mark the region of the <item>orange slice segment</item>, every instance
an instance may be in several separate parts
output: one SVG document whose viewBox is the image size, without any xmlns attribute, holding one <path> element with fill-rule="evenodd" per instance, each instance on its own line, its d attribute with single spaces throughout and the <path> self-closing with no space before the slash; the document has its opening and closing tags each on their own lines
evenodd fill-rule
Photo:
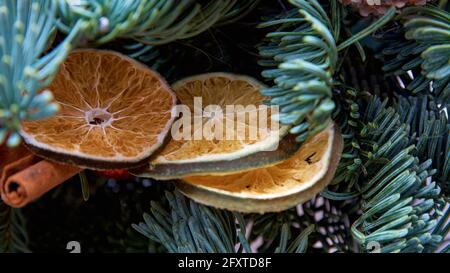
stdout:
<svg viewBox="0 0 450 273">
<path fill-rule="evenodd" d="M 225 176 L 193 176 L 181 178 L 183 181 L 177 183 L 177 187 L 187 196 L 201 203 L 220 208 L 245 212 L 256 212 L 260 213 L 278 211 L 286 209 L 308 200 L 323 189 L 331 180 L 339 162 L 343 147 L 342 137 L 337 126 L 333 125 L 322 132 L 303 143 L 299 150 L 289 159 L 277 165 Z"/>
<path fill-rule="evenodd" d="M 104 169 L 127 168 L 138 166 L 145 162 L 154 151 L 161 146 L 175 117 L 176 97 L 162 77 L 157 73 L 136 62 L 129 58 L 114 52 L 90 50 L 78 50 L 72 53 L 62 65 L 55 79 L 48 88 L 53 92 L 56 101 L 60 106 L 60 111 L 53 117 L 41 120 L 22 122 L 21 134 L 26 144 L 39 155 L 51 159 L 94 169 Z"/>
</svg>

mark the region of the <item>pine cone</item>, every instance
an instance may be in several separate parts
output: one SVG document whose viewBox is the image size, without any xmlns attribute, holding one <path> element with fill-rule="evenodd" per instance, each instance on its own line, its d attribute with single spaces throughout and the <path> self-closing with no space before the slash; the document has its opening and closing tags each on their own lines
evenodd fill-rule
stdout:
<svg viewBox="0 0 450 273">
<path fill-rule="evenodd" d="M 371 14 L 377 15 L 381 15 L 385 13 L 390 7 L 394 6 L 398 8 L 402 8 L 407 5 L 425 5 L 428 0 L 339 0 L 344 5 L 350 5 L 357 9 L 362 16 L 367 16 Z"/>
</svg>

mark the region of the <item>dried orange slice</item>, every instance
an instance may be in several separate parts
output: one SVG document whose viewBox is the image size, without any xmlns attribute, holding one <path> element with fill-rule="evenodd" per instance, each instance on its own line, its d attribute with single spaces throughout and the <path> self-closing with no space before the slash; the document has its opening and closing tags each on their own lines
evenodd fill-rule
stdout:
<svg viewBox="0 0 450 273">
<path fill-rule="evenodd" d="M 241 173 L 224 176 L 200 176 L 184 177 L 177 185 L 180 191 L 197 202 L 220 208 L 244 212 L 255 212 L 260 213 L 282 211 L 310 199 L 324 188 L 332 180 L 340 158 L 343 147 L 343 141 L 337 126 L 333 124 L 325 130 L 304 142 L 298 151 L 289 159 L 277 165 Z"/>
<path fill-rule="evenodd" d="M 131 173 L 137 176 L 145 177 L 149 177 L 160 180 L 168 180 L 181 178 L 190 175 L 208 175 L 223 176 L 231 174 L 275 165 L 287 159 L 299 149 L 300 145 L 295 139 L 295 135 L 288 135 L 280 141 L 277 149 L 273 151 L 263 151 L 254 153 L 240 158 L 229 160 L 222 160 L 198 163 L 195 162 L 179 164 L 163 164 L 165 163 L 156 164 L 150 163 L 150 165 L 132 170 Z"/>
<path fill-rule="evenodd" d="M 275 163 L 285 159 L 297 149 L 291 148 L 296 145 L 290 141 L 285 145 L 284 153 L 278 149 L 282 136 L 286 134 L 288 129 L 286 126 L 280 126 L 277 121 L 272 120 L 273 108 L 265 106 L 263 102 L 267 99 L 258 92 L 264 86 L 254 79 L 246 76 L 224 73 L 210 73 L 186 78 L 172 85 L 180 104 L 187 107 L 179 120 L 175 121 L 172 128 L 172 138 L 164 148 L 158 153 L 145 170 L 137 171 L 137 175 L 150 177 L 158 179 L 171 179 L 194 174 L 225 174 Z M 250 163 L 251 158 L 245 158 L 260 153 L 268 160 L 255 160 Z M 174 135 L 187 133 L 187 135 L 175 139 Z M 187 116 L 189 117 L 184 124 L 181 120 Z M 278 156 L 269 156 L 273 152 Z"/>
<path fill-rule="evenodd" d="M 25 142 L 31 150 L 46 158 L 93 169 L 111 169 L 136 167 L 147 161 L 150 155 L 161 146 L 175 117 L 176 96 L 162 77 L 157 73 L 125 56 L 114 52 L 88 49 L 74 51 L 61 66 L 56 78 L 48 88 L 53 92 L 56 101 L 60 106 L 60 111 L 53 117 L 41 120 L 23 122 L 21 129 L 21 134 Z"/>
</svg>

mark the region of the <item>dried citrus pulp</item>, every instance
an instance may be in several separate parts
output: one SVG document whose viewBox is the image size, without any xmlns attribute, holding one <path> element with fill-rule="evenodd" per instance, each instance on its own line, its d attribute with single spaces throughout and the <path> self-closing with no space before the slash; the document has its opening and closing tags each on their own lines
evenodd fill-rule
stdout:
<svg viewBox="0 0 450 273">
<path fill-rule="evenodd" d="M 343 146 L 342 138 L 336 125 L 332 124 L 327 129 L 304 142 L 298 151 L 289 159 L 277 165 L 225 176 L 199 176 L 183 177 L 181 182 L 177 182 L 177 187 L 187 196 L 201 203 L 215 207 L 244 212 L 271 212 L 284 210 L 310 199 L 319 192 L 331 181 L 339 161 Z"/>
<path fill-rule="evenodd" d="M 53 92 L 56 101 L 60 107 L 60 111 L 53 117 L 41 120 L 27 121 L 22 124 L 21 134 L 26 144 L 40 155 L 55 160 L 93 169 L 107 169 L 136 167 L 145 162 L 154 151 L 161 146 L 175 117 L 176 97 L 164 80 L 159 74 L 122 55 L 108 51 L 92 50 L 75 50 L 62 65 L 55 79 L 48 88 Z"/>
<path fill-rule="evenodd" d="M 172 125 L 172 138 L 168 143 L 154 158 L 146 169 L 135 172 L 136 175 L 150 177 L 163 180 L 177 178 L 188 175 L 201 174 L 208 174 L 223 175 L 277 163 L 287 158 L 298 149 L 297 144 L 290 139 L 279 142 L 287 132 L 288 127 L 279 125 L 277 121 L 272 120 L 272 116 L 275 112 L 273 108 L 264 105 L 265 98 L 259 92 L 263 86 L 253 78 L 226 73 L 209 73 L 183 79 L 172 85 L 180 106 L 186 107 L 184 112 L 179 110 L 180 118 Z M 177 135 L 182 136 L 187 130 L 188 134 L 184 137 L 173 137 Z"/>
</svg>

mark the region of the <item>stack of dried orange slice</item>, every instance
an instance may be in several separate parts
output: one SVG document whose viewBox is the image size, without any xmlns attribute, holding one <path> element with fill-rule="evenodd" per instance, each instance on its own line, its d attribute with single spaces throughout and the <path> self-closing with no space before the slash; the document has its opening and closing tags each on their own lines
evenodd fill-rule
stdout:
<svg viewBox="0 0 450 273">
<path fill-rule="evenodd" d="M 95 169 L 138 168 L 131 171 L 136 175 L 162 180 L 178 179 L 176 184 L 183 193 L 199 202 L 221 208 L 246 212 L 258 212 L 279 211 L 293 206 L 310 198 L 326 186 L 333 176 L 342 148 L 342 140 L 338 130 L 334 125 L 300 145 L 288 132 L 288 128 L 279 124 L 271 117 L 276 116 L 277 109 L 264 105 L 265 98 L 259 92 L 263 85 L 250 77 L 224 73 L 212 73 L 190 77 L 177 82 L 170 88 L 159 74 L 118 53 L 96 50 L 78 50 L 70 55 L 49 87 L 61 109 L 58 114 L 45 120 L 23 122 L 21 132 L 27 146 L 38 155 L 47 159 L 84 168 Z"/>
</svg>

